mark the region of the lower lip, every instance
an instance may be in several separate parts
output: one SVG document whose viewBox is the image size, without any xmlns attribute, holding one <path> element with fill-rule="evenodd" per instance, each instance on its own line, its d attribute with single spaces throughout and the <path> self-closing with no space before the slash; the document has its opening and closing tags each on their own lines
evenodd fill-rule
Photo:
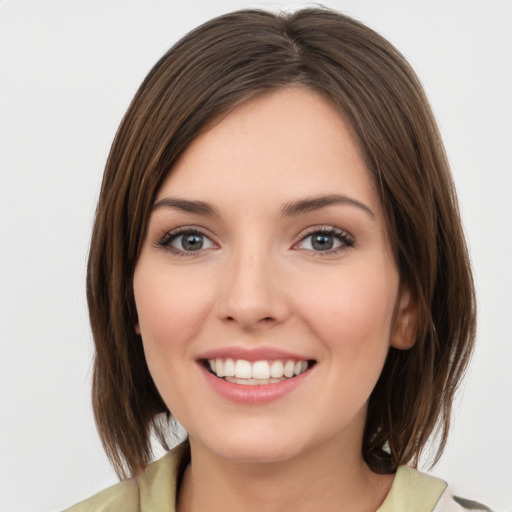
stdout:
<svg viewBox="0 0 512 512">
<path fill-rule="evenodd" d="M 248 385 L 231 383 L 208 372 L 200 363 L 202 372 L 207 382 L 215 392 L 232 402 L 246 404 L 261 404 L 275 401 L 292 392 L 308 378 L 312 371 L 308 370 L 298 376 L 275 383 L 262 385 Z"/>
</svg>

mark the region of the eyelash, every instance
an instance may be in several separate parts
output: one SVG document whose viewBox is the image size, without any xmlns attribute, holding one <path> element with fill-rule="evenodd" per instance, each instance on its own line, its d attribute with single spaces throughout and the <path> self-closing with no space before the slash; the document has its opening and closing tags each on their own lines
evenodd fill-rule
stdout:
<svg viewBox="0 0 512 512">
<path fill-rule="evenodd" d="M 345 231 L 332 226 L 328 227 L 312 228 L 301 236 L 300 240 L 292 247 L 296 250 L 302 250 L 312 254 L 316 257 L 323 257 L 338 254 L 343 251 L 354 246 L 355 242 L 354 238 Z M 205 249 L 201 248 L 196 251 L 181 250 L 174 247 L 170 244 L 181 236 L 188 235 L 199 235 L 213 244 L 213 243 L 207 234 L 197 227 L 191 228 L 185 227 L 181 227 L 165 233 L 163 237 L 155 245 L 164 249 L 175 255 L 182 257 L 198 257 Z M 313 235 L 333 236 L 340 244 L 339 246 L 325 251 L 303 248 L 295 248 Z"/>
<path fill-rule="evenodd" d="M 297 250 L 303 250 L 313 254 L 316 257 L 323 257 L 338 254 L 348 248 L 354 247 L 355 241 L 351 235 L 345 231 L 332 226 L 328 227 L 323 227 L 312 228 L 301 237 L 298 243 L 293 246 L 295 247 L 314 235 L 318 235 L 331 236 L 340 242 L 340 246 L 327 250 L 323 251 L 311 249 L 302 249 L 298 248 Z"/>
<path fill-rule="evenodd" d="M 188 235 L 198 235 L 213 243 L 208 235 L 200 229 L 196 227 L 192 228 L 185 227 L 181 227 L 165 233 L 162 238 L 158 241 L 156 245 L 170 252 L 174 255 L 182 257 L 197 257 L 206 249 L 194 251 L 181 250 L 172 246 L 171 243 L 181 236 Z"/>
</svg>

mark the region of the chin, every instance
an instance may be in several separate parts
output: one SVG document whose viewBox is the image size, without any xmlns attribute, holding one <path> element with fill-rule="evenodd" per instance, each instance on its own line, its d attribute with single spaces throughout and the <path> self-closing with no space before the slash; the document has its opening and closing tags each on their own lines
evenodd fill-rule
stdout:
<svg viewBox="0 0 512 512">
<path fill-rule="evenodd" d="M 307 448 L 307 444 L 300 439 L 296 438 L 290 438 L 290 432 L 276 432 L 276 428 L 263 432 L 254 429 L 237 432 L 225 432 L 221 435 L 210 439 L 204 439 L 199 442 L 204 445 L 218 456 L 230 461 L 244 463 L 256 463 L 260 464 L 282 462 L 293 458 L 299 455 Z M 195 442 L 192 436 L 191 443 Z"/>
<path fill-rule="evenodd" d="M 285 448 L 282 446 L 276 446 L 272 444 L 268 444 L 262 447 L 259 443 L 258 445 L 248 446 L 243 446 L 231 447 L 226 450 L 219 450 L 218 455 L 235 462 L 243 463 L 264 464 L 283 462 L 291 459 L 298 455 L 301 451 L 300 449 L 296 450 Z"/>
</svg>

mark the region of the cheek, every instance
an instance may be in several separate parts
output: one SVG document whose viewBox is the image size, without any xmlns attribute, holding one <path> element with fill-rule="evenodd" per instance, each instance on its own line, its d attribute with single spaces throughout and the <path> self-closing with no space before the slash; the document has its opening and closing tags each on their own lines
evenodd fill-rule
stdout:
<svg viewBox="0 0 512 512">
<path fill-rule="evenodd" d="M 155 384 L 168 408 L 180 418 L 187 406 L 182 397 L 188 397 L 190 383 L 189 374 L 196 362 L 191 356 L 193 340 L 197 339 L 208 315 L 208 286 L 193 286 L 200 281 L 190 276 L 185 269 L 173 269 L 166 265 L 154 260 L 148 261 L 141 257 L 134 276 L 134 293 L 140 330 L 147 364 Z"/>
<path fill-rule="evenodd" d="M 378 352 L 387 351 L 396 299 L 398 292 L 398 275 L 394 268 L 370 266 L 357 268 L 346 268 L 322 281 L 305 282 L 302 291 L 296 291 L 295 297 L 302 297 L 301 304 L 302 315 L 319 338 L 323 340 L 329 350 L 339 351 L 353 354 L 374 352 L 377 346 L 383 348 Z"/>
<path fill-rule="evenodd" d="M 323 347 L 322 358 L 326 365 L 326 376 L 325 388 L 336 391 L 318 397 L 325 411 L 329 411 L 327 421 L 343 423 L 352 414 L 356 414 L 366 403 L 382 371 L 390 345 L 390 335 L 396 297 L 398 292 L 398 276 L 388 272 L 376 272 L 368 268 L 361 271 L 356 269 L 326 281 L 324 286 L 314 288 L 303 302 L 302 314 L 315 338 L 319 340 Z"/>
<path fill-rule="evenodd" d="M 208 297 L 208 287 L 196 276 L 192 280 L 186 271 L 169 272 L 169 268 L 162 268 L 157 264 L 147 265 L 142 259 L 137 267 L 134 278 L 134 293 L 140 330 L 143 338 L 146 353 L 156 350 L 161 351 L 171 351 L 188 340 L 193 339 L 201 327 L 208 310 L 207 305 L 211 302 Z"/>
</svg>

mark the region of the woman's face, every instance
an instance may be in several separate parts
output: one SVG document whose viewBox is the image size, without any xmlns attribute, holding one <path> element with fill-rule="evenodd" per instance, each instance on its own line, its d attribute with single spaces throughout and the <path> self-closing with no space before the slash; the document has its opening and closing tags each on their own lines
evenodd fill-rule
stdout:
<svg viewBox="0 0 512 512">
<path fill-rule="evenodd" d="M 133 282 L 138 316 L 137 332 L 141 333 L 149 370 L 166 405 L 188 432 L 192 443 L 228 459 L 250 461 L 286 460 L 322 445 L 352 446 L 359 454 L 368 398 L 381 372 L 390 345 L 408 349 L 411 308 L 408 293 L 400 288 L 398 272 L 390 249 L 381 202 L 350 127 L 324 98 L 304 88 L 292 87 L 255 98 L 239 106 L 193 142 L 170 173 L 158 193 Z"/>
</svg>

